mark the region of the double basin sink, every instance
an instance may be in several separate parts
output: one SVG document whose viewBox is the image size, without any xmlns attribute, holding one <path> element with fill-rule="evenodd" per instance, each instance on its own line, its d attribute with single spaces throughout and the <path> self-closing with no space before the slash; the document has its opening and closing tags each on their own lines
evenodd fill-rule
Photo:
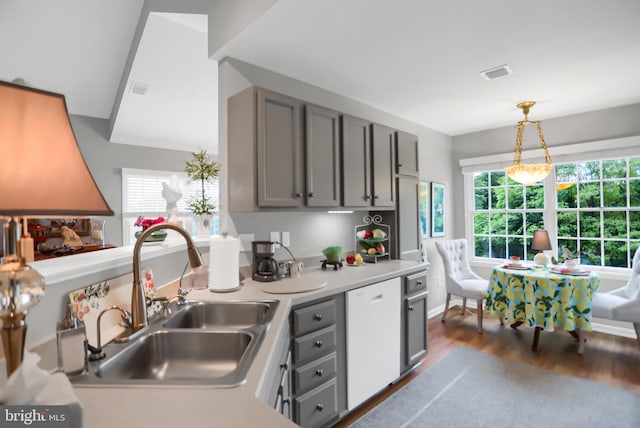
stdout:
<svg viewBox="0 0 640 428">
<path fill-rule="evenodd" d="M 243 383 L 277 308 L 278 301 L 229 301 L 210 303 L 187 303 L 176 312 L 163 320 L 156 320 L 138 336 L 127 343 L 111 343 L 104 347 L 106 359 L 89 363 L 88 373 L 70 377 L 72 383 L 78 386 L 116 386 L 199 385 L 219 387 L 232 387 Z"/>
</svg>

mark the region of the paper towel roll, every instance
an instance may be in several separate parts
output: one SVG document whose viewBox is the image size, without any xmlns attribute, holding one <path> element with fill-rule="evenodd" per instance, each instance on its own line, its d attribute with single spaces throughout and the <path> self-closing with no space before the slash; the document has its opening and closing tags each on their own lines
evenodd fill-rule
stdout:
<svg viewBox="0 0 640 428">
<path fill-rule="evenodd" d="M 216 235 L 211 237 L 210 242 L 209 267 L 209 290 L 214 291 L 231 291 L 239 288 L 239 257 L 240 241 L 236 238 L 228 236 L 225 237 Z"/>
</svg>

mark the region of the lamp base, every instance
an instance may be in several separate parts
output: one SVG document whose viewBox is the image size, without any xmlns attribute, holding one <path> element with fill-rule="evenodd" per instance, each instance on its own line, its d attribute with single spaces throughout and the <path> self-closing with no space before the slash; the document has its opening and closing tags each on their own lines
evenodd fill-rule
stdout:
<svg viewBox="0 0 640 428">
<path fill-rule="evenodd" d="M 0 315 L 3 325 L 1 333 L 4 352 L 5 354 L 5 360 L 7 375 L 7 379 L 21 365 L 23 358 L 27 327 L 24 321 L 25 313 L 10 313 L 8 314 Z"/>
<path fill-rule="evenodd" d="M 541 266 L 545 266 L 549 264 L 550 260 L 548 256 L 542 252 L 538 252 L 534 257 L 534 263 L 537 265 Z"/>
</svg>

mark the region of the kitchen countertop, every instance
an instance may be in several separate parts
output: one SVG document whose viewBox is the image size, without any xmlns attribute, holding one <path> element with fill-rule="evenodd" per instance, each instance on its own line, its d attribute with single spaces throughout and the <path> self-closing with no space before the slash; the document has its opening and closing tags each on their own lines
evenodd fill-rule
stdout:
<svg viewBox="0 0 640 428">
<path fill-rule="evenodd" d="M 278 300 L 280 304 L 247 376 L 246 384 L 233 388 L 216 388 L 204 386 L 112 387 L 74 386 L 75 392 L 82 403 L 85 427 L 96 428 L 119 426 L 153 427 L 158 426 L 221 427 L 225 428 L 254 426 L 279 428 L 298 426 L 282 416 L 260 398 L 268 395 L 270 374 L 279 367 L 275 350 L 281 349 L 289 338 L 288 325 L 288 316 L 293 305 L 297 305 L 426 268 L 429 264 L 400 260 L 391 260 L 359 267 L 346 266 L 337 271 L 329 268 L 323 270 L 319 267 L 307 268 L 299 278 L 280 280 L 284 281 L 302 281 L 327 282 L 322 288 L 307 292 L 287 294 L 270 294 L 261 290 L 268 284 L 247 279 L 238 291 L 227 293 L 213 293 L 208 290 L 193 290 L 189 295 L 189 299 L 203 301 L 242 300 Z"/>
</svg>

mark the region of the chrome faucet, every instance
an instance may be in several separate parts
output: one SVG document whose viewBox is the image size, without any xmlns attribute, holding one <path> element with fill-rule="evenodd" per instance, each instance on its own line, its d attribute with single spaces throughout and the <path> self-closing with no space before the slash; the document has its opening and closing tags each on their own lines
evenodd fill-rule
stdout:
<svg viewBox="0 0 640 428">
<path fill-rule="evenodd" d="M 93 361 L 101 359 L 106 356 L 104 352 L 102 347 L 101 334 L 101 319 L 104 314 L 109 311 L 113 310 L 117 310 L 121 313 L 122 319 L 126 326 L 127 327 L 131 327 L 131 319 L 130 314 L 121 308 L 117 306 L 111 306 L 101 311 L 97 319 L 97 348 L 90 347 L 91 353 L 89 357 L 90 360 Z"/>
<path fill-rule="evenodd" d="M 201 266 L 203 263 L 201 255 L 187 231 L 181 227 L 171 223 L 160 223 L 151 226 L 144 230 L 137 239 L 133 252 L 133 281 L 131 303 L 131 310 L 132 322 L 131 329 L 127 332 L 126 337 L 127 337 L 140 330 L 148 325 L 148 320 L 146 306 L 146 298 L 143 286 L 140 280 L 140 252 L 144 240 L 154 232 L 163 229 L 170 229 L 179 232 L 184 238 L 187 244 L 187 249 L 189 261 L 192 268 Z"/>
</svg>

